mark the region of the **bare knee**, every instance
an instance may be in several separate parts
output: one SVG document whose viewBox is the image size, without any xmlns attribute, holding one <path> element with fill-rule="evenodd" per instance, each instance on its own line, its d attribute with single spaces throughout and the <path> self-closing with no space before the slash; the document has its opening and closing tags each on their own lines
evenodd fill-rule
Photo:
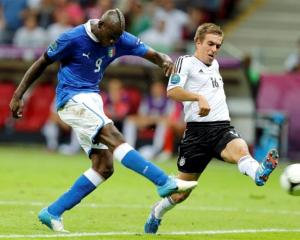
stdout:
<svg viewBox="0 0 300 240">
<path fill-rule="evenodd" d="M 235 139 L 228 143 L 226 147 L 221 153 L 222 158 L 227 162 L 236 163 L 242 157 L 250 154 L 249 151 L 248 147 L 246 143 L 243 139 L 237 138 L 239 139 Z"/>
<path fill-rule="evenodd" d="M 98 175 L 100 175 L 104 178 L 107 179 L 112 176 L 114 172 L 114 168 L 112 167 L 106 166 L 94 167 L 95 166 L 91 167 L 100 174 Z"/>
<path fill-rule="evenodd" d="M 114 171 L 113 164 L 113 159 L 112 155 L 109 150 L 94 150 L 92 154 L 91 155 L 92 164 L 92 168 L 97 172 L 104 178 L 107 179 L 112 176 Z"/>
<path fill-rule="evenodd" d="M 241 140 L 241 143 L 237 146 L 239 146 L 238 149 L 240 150 L 238 150 L 240 155 L 242 156 L 249 155 L 249 149 L 247 143 L 243 140 Z"/>
</svg>

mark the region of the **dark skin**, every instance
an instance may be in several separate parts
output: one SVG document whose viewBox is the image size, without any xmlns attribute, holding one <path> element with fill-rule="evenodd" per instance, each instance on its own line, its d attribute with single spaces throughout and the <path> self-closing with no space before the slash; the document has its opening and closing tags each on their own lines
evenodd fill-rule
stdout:
<svg viewBox="0 0 300 240">
<path fill-rule="evenodd" d="M 96 137 L 96 141 L 104 144 L 108 146 L 108 149 L 92 149 L 90 156 L 92 163 L 92 168 L 100 174 L 105 179 L 109 178 L 113 173 L 113 158 L 112 153 L 120 144 L 125 143 L 125 141 L 122 135 L 112 123 L 104 126 Z M 35 61 L 25 74 L 14 94 L 9 105 L 14 118 L 21 118 L 23 109 L 23 101 L 22 99 L 24 94 L 34 81 L 38 79 L 48 66 L 52 64 L 53 62 L 46 58 L 43 54 L 39 59 Z M 120 23 L 120 20 L 117 16 L 115 10 L 110 10 L 103 15 L 97 24 L 92 24 L 91 29 L 94 34 L 99 40 L 99 44 L 106 47 L 115 44 L 123 32 L 124 24 Z M 150 48 L 146 54 L 143 57 L 162 68 L 167 77 L 171 74 L 173 67 L 173 63 L 169 56 L 158 52 Z"/>
</svg>

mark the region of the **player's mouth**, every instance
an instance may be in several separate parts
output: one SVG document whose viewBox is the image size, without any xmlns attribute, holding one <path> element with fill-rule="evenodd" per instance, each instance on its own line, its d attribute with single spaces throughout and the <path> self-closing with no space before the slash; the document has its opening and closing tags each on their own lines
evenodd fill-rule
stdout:
<svg viewBox="0 0 300 240">
<path fill-rule="evenodd" d="M 212 60 L 214 59 L 214 54 L 208 54 L 209 59 Z"/>
</svg>

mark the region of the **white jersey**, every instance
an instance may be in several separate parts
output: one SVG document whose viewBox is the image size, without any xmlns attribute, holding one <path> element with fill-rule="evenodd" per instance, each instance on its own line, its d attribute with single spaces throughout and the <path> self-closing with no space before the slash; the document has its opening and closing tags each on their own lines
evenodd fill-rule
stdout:
<svg viewBox="0 0 300 240">
<path fill-rule="evenodd" d="M 225 121 L 230 121 L 229 112 L 224 91 L 222 78 L 219 72 L 219 64 L 215 59 L 209 67 L 194 56 L 185 55 L 178 58 L 175 64 L 176 69 L 175 73 L 170 76 L 167 91 L 176 87 L 181 87 L 187 91 L 199 94 L 205 97 L 210 107 L 210 111 L 208 115 L 204 117 L 199 117 L 199 105 L 197 101 L 183 101 L 185 117 L 185 122 L 202 122 Z"/>
</svg>

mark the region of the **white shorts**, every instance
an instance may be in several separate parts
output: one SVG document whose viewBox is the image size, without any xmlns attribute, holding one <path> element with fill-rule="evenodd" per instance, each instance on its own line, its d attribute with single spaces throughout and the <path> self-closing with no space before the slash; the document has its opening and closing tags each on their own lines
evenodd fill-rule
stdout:
<svg viewBox="0 0 300 240">
<path fill-rule="evenodd" d="M 105 125 L 112 122 L 105 114 L 103 110 L 103 102 L 101 96 L 97 93 L 81 93 L 72 97 L 64 106 L 64 107 L 58 110 L 58 113 L 61 119 L 70 126 L 72 127 L 76 134 L 81 146 L 88 155 L 90 155 L 92 149 L 109 149 L 106 145 L 100 143 L 95 145 L 93 142 L 94 138 L 101 128 Z"/>
</svg>

